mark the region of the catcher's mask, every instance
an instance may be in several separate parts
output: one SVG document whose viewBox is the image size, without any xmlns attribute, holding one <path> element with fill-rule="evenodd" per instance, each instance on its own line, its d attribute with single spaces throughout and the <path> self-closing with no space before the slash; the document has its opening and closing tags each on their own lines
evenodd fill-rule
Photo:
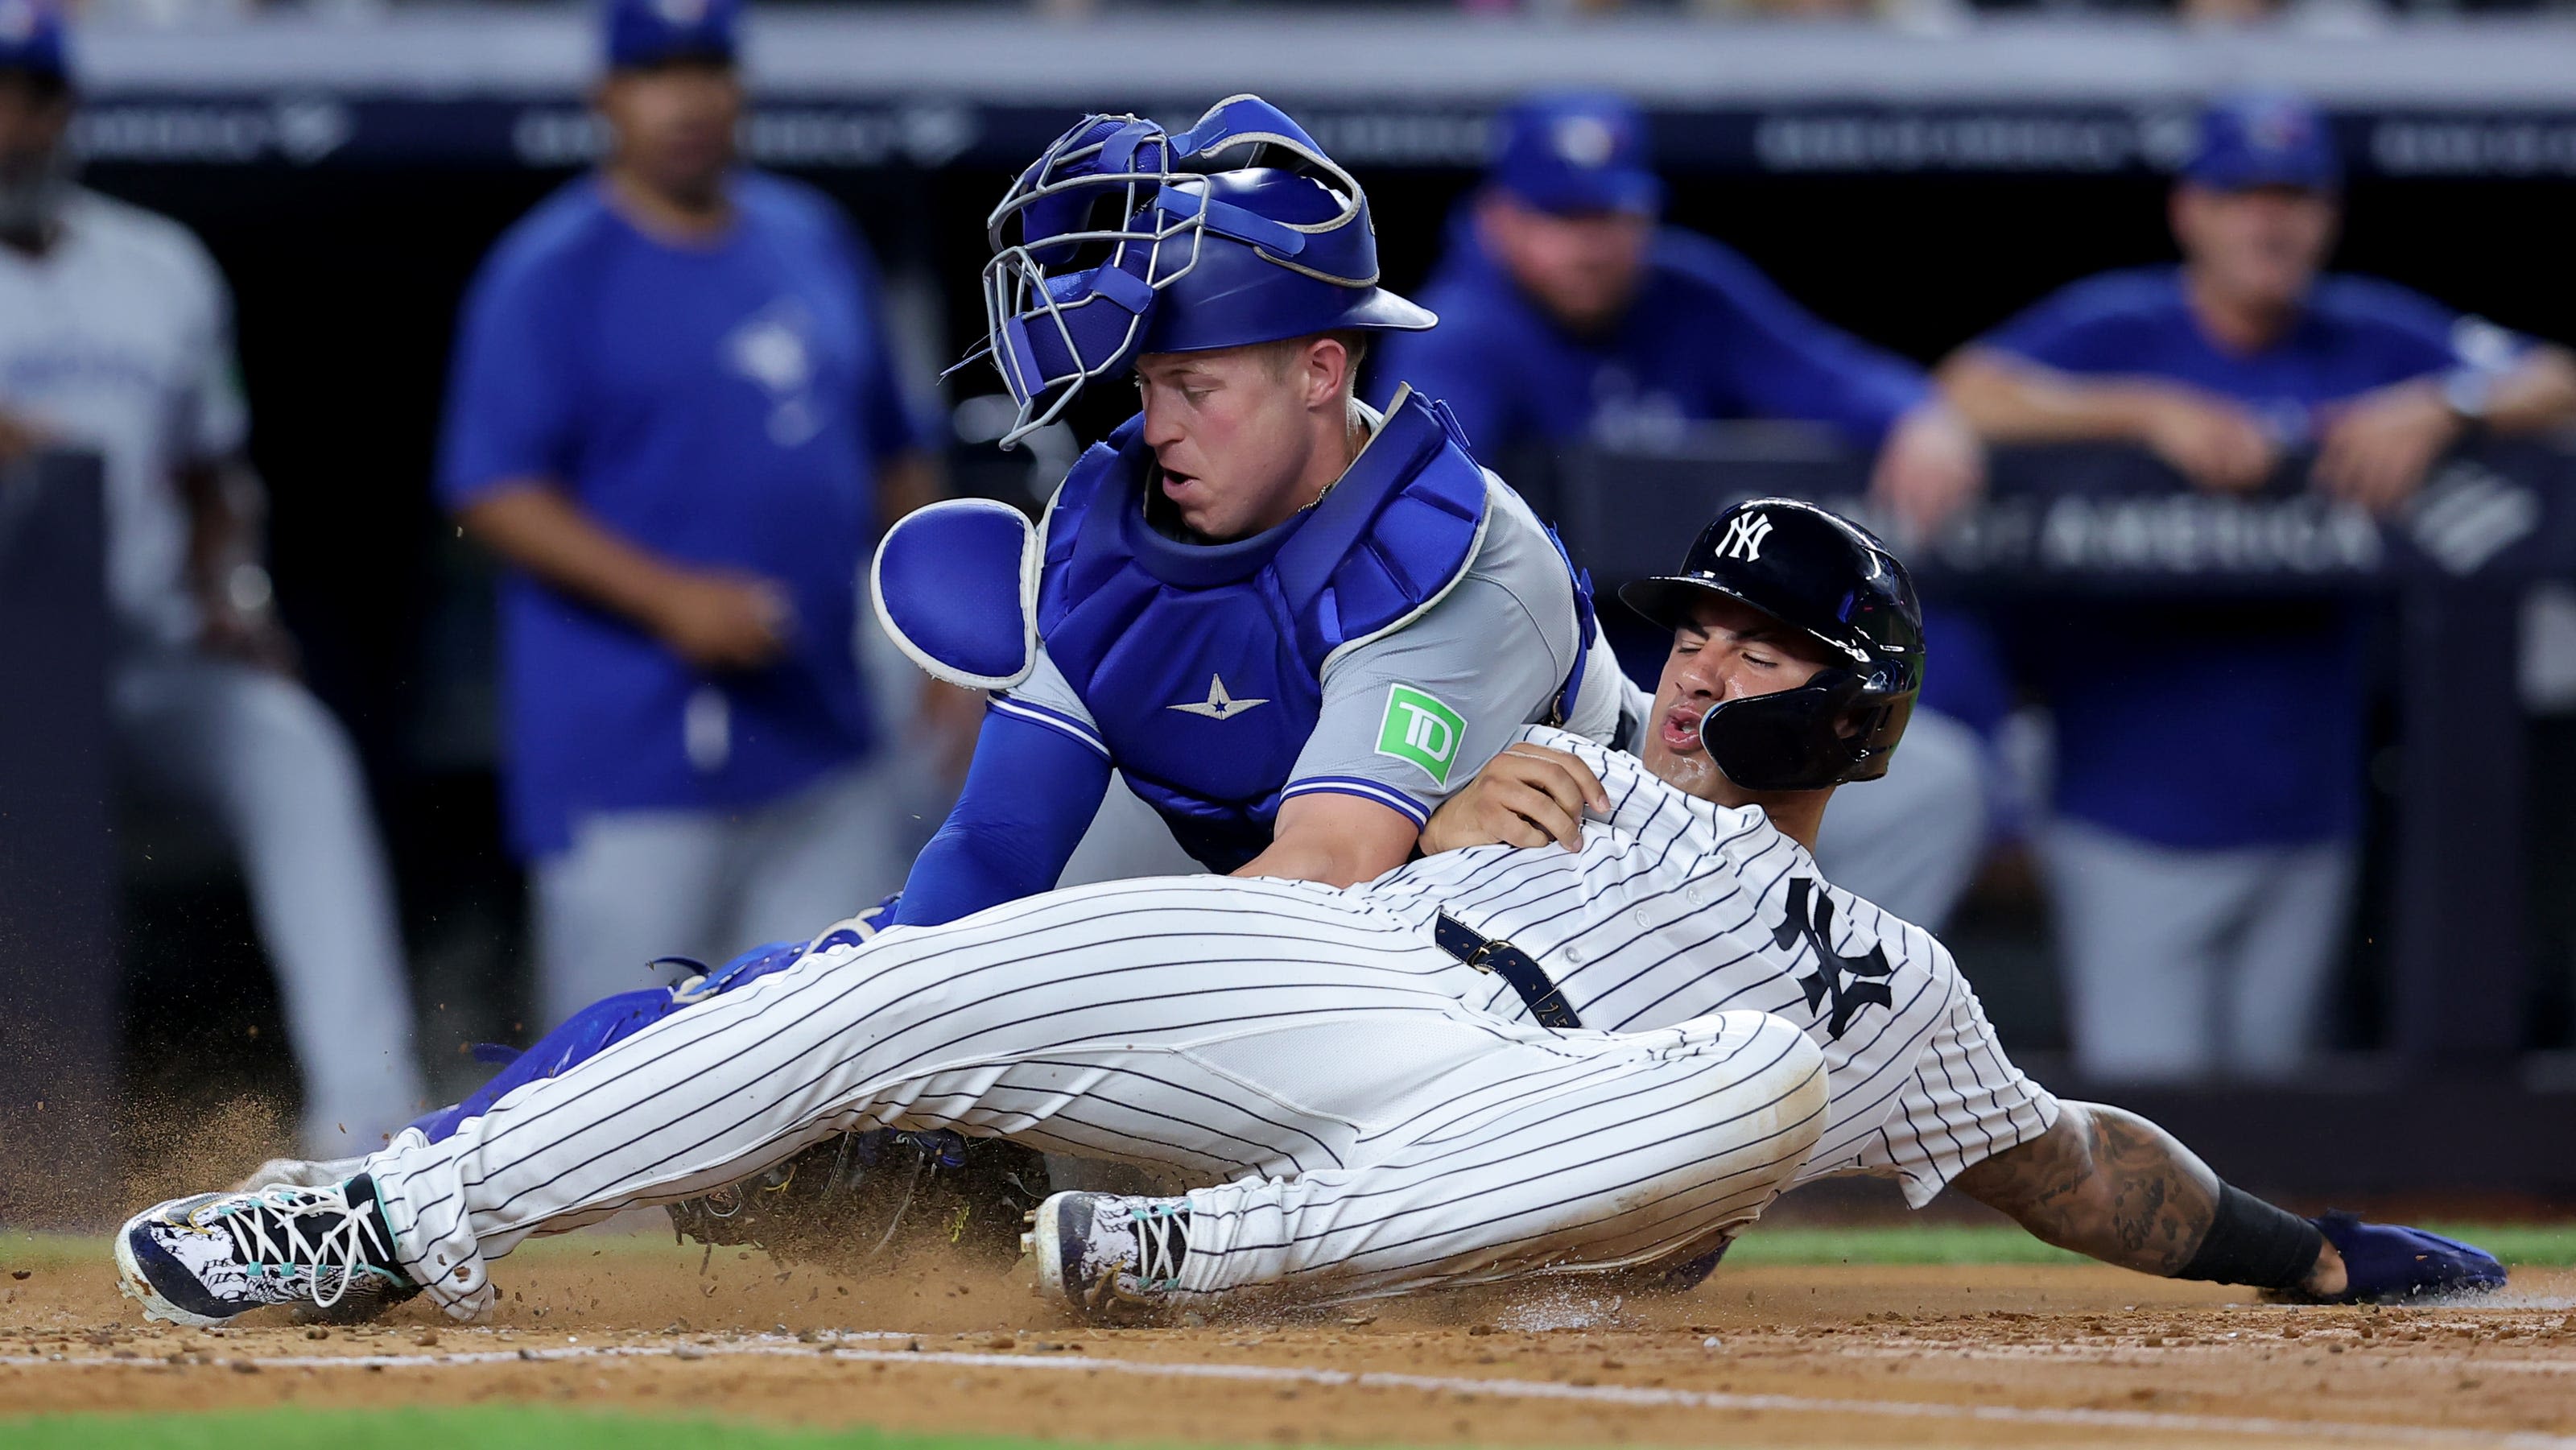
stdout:
<svg viewBox="0 0 2576 1450">
<path fill-rule="evenodd" d="M 1823 645 L 1837 660 L 1798 688 L 1722 702 L 1703 715 L 1699 732 L 1713 762 L 1735 785 L 1754 792 L 1811 790 L 1884 776 L 1922 685 L 1925 655 L 1920 605 L 1906 568 L 1869 532 L 1810 503 L 1762 497 L 1722 511 L 1699 537 L 1675 574 L 1633 582 L 1619 591 L 1622 601 L 1666 629 L 1690 625 L 1694 601 L 1711 594 L 1730 598 L 1779 620 Z"/>
<path fill-rule="evenodd" d="M 1017 409 L 1004 446 L 1055 420 L 1089 380 L 1125 371 L 1140 353 L 1196 351 L 1289 339 L 1338 330 L 1422 330 L 1437 316 L 1382 287 L 1365 192 L 1293 119 L 1248 94 L 1220 102 L 1179 135 L 1133 115 L 1091 115 L 1063 135 L 1020 175 L 987 221 L 993 256 L 981 273 L 988 335 L 967 361 L 989 355 Z"/>
</svg>

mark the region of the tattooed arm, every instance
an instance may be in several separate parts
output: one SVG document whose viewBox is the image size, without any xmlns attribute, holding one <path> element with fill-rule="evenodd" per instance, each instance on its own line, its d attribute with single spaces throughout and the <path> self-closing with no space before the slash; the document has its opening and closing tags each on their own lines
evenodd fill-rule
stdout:
<svg viewBox="0 0 2576 1450">
<path fill-rule="evenodd" d="M 2218 1207 L 2221 1180 L 2194 1154 L 2153 1122 L 2113 1107 L 2068 1101 L 2053 1127 L 2042 1137 L 1987 1158 L 1960 1173 L 1952 1182 L 1961 1192 L 2012 1217 L 2041 1240 L 2120 1266 L 2168 1278 L 2190 1263 L 2208 1233 Z M 2340 1291 L 2343 1275 L 2341 1259 L 2328 1244 L 2307 1287 L 2314 1292 Z"/>
</svg>

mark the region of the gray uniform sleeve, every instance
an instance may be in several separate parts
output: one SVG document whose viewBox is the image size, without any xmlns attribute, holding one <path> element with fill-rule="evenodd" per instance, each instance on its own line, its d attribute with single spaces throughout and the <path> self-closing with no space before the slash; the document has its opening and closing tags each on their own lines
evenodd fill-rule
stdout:
<svg viewBox="0 0 2576 1450">
<path fill-rule="evenodd" d="M 1107 757 L 1111 755 L 1088 708 L 1050 659 L 1041 640 L 1031 674 L 1018 685 L 992 696 L 988 707 L 994 712 L 1026 720 L 1066 735 Z"/>
<path fill-rule="evenodd" d="M 1577 648 L 1572 588 L 1563 562 L 1518 497 L 1498 487 L 1484 542 L 1465 576 L 1440 602 L 1408 626 L 1351 648 L 1326 663 L 1320 717 L 1282 796 L 1329 792 L 1357 795 L 1395 809 L 1420 825 L 1441 800 L 1464 785 L 1527 724 L 1548 720 Z"/>
</svg>

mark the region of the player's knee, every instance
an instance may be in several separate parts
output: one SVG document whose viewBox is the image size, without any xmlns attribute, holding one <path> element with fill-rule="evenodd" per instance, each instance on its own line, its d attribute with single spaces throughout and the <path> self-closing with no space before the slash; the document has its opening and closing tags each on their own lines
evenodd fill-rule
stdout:
<svg viewBox="0 0 2576 1450">
<path fill-rule="evenodd" d="M 1745 1050 L 1762 1064 L 1758 1086 L 1769 1106 L 1767 1117 L 1785 1145 L 1794 1141 L 1801 1160 L 1820 1138 L 1828 1120 L 1829 1078 L 1824 1052 L 1802 1028 L 1785 1018 L 1767 1013 L 1749 1013 L 1761 1020 L 1751 1027 L 1752 1039 Z"/>
<path fill-rule="evenodd" d="M 1799 1078 L 1823 1071 L 1823 1052 L 1799 1025 L 1785 1017 L 1765 1011 L 1732 1010 L 1717 1015 L 1750 1040 L 1750 1046 L 1775 1065 L 1773 1072 Z"/>
</svg>

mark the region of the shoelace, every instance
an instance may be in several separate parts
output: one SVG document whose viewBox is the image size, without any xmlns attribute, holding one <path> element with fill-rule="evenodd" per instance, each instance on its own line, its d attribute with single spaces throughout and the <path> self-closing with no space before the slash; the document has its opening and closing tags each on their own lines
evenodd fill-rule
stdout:
<svg viewBox="0 0 2576 1450">
<path fill-rule="evenodd" d="M 1166 1206 L 1147 1201 L 1121 1206 L 1126 1216 L 1127 1241 L 1092 1279 L 1083 1297 L 1088 1309 L 1103 1312 L 1118 1304 L 1149 1306 L 1161 1303 L 1160 1294 L 1178 1287 L 1179 1268 L 1188 1248 L 1188 1207 L 1184 1201 Z M 1095 1231 L 1109 1227 L 1113 1220 L 1105 1216 L 1095 1221 Z"/>
<path fill-rule="evenodd" d="M 1186 1207 L 1164 1208 L 1153 1204 L 1130 1209 L 1130 1216 L 1139 1252 L 1134 1272 L 1142 1287 L 1152 1290 L 1176 1286 L 1188 1245 L 1188 1211 Z"/>
<path fill-rule="evenodd" d="M 366 1215 L 378 1211 L 375 1202 L 352 1208 L 337 1188 L 318 1191 L 276 1185 L 244 1196 L 248 1202 L 237 1202 L 217 1221 L 232 1232 L 239 1253 L 246 1262 L 299 1265 L 311 1270 L 316 1307 L 327 1308 L 339 1302 L 356 1282 L 359 1270 L 370 1267 L 364 1259 Z M 307 1240 L 303 1224 L 304 1219 L 326 1215 L 337 1218 L 316 1238 Z M 327 1288 L 323 1268 L 337 1268 Z"/>
</svg>

